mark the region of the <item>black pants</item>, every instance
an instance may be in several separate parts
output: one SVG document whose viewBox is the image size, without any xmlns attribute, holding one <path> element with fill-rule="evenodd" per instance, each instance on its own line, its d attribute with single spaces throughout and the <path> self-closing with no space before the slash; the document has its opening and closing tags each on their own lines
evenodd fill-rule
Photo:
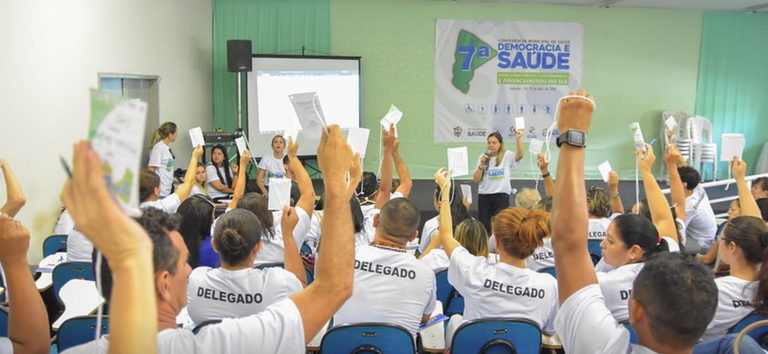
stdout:
<svg viewBox="0 0 768 354">
<path fill-rule="evenodd" d="M 478 199 L 479 220 L 485 227 L 489 235 L 492 233 L 491 228 L 491 218 L 502 210 L 508 208 L 510 205 L 510 195 L 505 193 L 497 193 L 495 194 L 480 194 Z"/>
</svg>

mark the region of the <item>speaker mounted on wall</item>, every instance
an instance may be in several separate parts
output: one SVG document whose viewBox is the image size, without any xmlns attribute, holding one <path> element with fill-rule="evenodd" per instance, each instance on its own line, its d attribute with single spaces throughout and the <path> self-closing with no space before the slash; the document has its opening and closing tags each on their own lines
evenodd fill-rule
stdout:
<svg viewBox="0 0 768 354">
<path fill-rule="evenodd" d="M 252 71 L 252 44 L 251 40 L 227 40 L 227 49 L 228 71 L 231 72 L 248 72 Z"/>
</svg>

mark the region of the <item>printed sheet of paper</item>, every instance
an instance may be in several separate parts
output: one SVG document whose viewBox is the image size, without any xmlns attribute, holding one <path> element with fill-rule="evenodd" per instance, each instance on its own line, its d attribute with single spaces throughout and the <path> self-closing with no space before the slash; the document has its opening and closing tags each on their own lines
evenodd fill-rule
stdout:
<svg viewBox="0 0 768 354">
<path fill-rule="evenodd" d="M 535 138 L 531 138 L 529 142 L 529 151 L 533 154 L 537 155 L 541 153 L 543 146 L 544 142 Z"/>
<path fill-rule="evenodd" d="M 291 180 L 286 178 L 269 178 L 269 187 L 268 210 L 282 210 L 284 206 L 290 206 L 290 200 Z"/>
<path fill-rule="evenodd" d="M 745 138 L 743 134 L 733 133 L 722 133 L 721 144 L 722 144 L 720 161 L 732 161 L 733 157 L 737 157 L 740 161 L 742 158 L 743 151 L 745 147 Z"/>
<path fill-rule="evenodd" d="M 467 198 L 468 203 L 472 204 L 472 190 L 471 185 L 466 184 L 462 184 L 461 186 L 461 190 L 464 197 Z"/>
<path fill-rule="evenodd" d="M 606 161 L 604 162 L 598 166 L 599 171 L 603 179 L 606 184 L 608 181 L 610 172 L 613 171 L 609 162 L 610 161 Z"/>
<path fill-rule="evenodd" d="M 245 141 L 245 140 L 242 136 L 235 139 L 235 142 L 238 149 L 239 154 L 242 156 L 247 148 Z"/>
<path fill-rule="evenodd" d="M 203 135 L 202 130 L 200 127 L 196 127 L 189 130 L 190 137 L 193 149 L 198 146 L 205 146 L 205 141 Z"/>
<path fill-rule="evenodd" d="M 392 104 L 389 111 L 380 121 L 380 123 L 385 129 L 389 129 L 390 124 L 394 124 L 395 128 L 395 137 L 398 138 L 398 133 L 397 124 L 402 119 L 403 113 Z"/>
<path fill-rule="evenodd" d="M 361 158 L 365 158 L 369 137 L 370 131 L 369 129 L 361 128 L 356 128 L 352 127 L 354 128 L 349 128 L 347 138 L 347 142 L 350 146 L 352 150 L 353 154 L 360 152 Z"/>
<path fill-rule="evenodd" d="M 521 116 L 522 117 L 516 117 L 515 120 L 515 129 L 519 131 L 520 130 L 526 131 L 525 130 L 525 118 Z"/>
<path fill-rule="evenodd" d="M 325 119 L 319 97 L 316 92 L 310 92 L 308 93 L 301 93 L 289 95 L 289 98 L 293 106 L 299 121 L 307 137 L 314 139 L 318 139 L 321 135 L 323 130 L 328 128 Z"/>
<path fill-rule="evenodd" d="M 667 131 L 671 131 L 674 130 L 677 124 L 676 120 L 674 116 L 670 116 L 665 122 L 666 129 Z"/>
<path fill-rule="evenodd" d="M 141 156 L 145 147 L 144 140 L 147 109 L 147 104 L 135 99 L 131 99 L 93 89 L 90 91 L 91 101 L 91 113 L 88 136 L 92 147 L 100 158 L 105 179 L 108 188 L 114 195 L 117 202 L 126 213 L 132 216 L 140 216 L 139 203 L 139 181 Z"/>
<path fill-rule="evenodd" d="M 450 171 L 452 177 L 459 177 L 469 175 L 468 152 L 466 145 L 465 147 L 451 148 L 447 149 L 449 171 Z"/>
</svg>

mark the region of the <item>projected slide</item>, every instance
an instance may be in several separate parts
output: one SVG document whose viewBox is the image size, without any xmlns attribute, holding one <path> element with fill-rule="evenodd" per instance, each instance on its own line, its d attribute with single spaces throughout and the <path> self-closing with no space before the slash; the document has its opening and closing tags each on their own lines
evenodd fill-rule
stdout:
<svg viewBox="0 0 768 354">
<path fill-rule="evenodd" d="M 328 124 L 338 124 L 341 128 L 360 127 L 360 81 L 359 58 L 319 57 L 268 57 L 253 57 L 253 72 L 248 73 L 248 111 L 249 137 L 254 154 L 259 157 L 271 152 L 270 142 L 273 136 L 282 133 L 288 126 L 288 122 L 297 118 L 288 96 L 292 94 L 308 92 L 317 92 Z M 300 147 L 299 155 L 315 155 L 319 139 L 312 140 L 300 133 L 299 138 Z"/>
</svg>

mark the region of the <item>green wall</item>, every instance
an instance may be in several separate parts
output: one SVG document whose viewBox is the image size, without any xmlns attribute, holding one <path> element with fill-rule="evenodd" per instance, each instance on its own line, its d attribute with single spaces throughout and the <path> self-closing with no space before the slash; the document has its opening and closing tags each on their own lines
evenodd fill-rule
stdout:
<svg viewBox="0 0 768 354">
<path fill-rule="evenodd" d="M 462 3 L 429 1 L 331 0 L 332 51 L 334 55 L 362 55 L 362 117 L 364 127 L 378 129 L 378 122 L 393 103 L 405 113 L 399 127 L 402 154 L 414 178 L 430 179 L 437 168 L 446 165 L 446 148 L 463 145 L 433 142 L 435 20 L 440 19 L 485 19 L 519 21 L 579 22 L 585 24 L 583 80 L 586 88 L 596 96 L 597 107 L 588 139 L 586 178 L 600 179 L 596 166 L 608 159 L 624 180 L 634 178 L 634 149 L 628 123 L 640 121 L 647 141 L 659 135 L 661 127 L 661 112 L 665 110 L 682 110 L 692 114 L 695 106 L 702 21 L 702 11 L 651 10 L 487 3 Z M 365 170 L 376 172 L 379 136 L 374 130 L 368 147 L 369 157 L 365 162 Z M 530 156 L 526 156 L 512 178 L 531 179 Z M 485 150 L 484 144 L 469 144 L 470 164 Z M 553 146 L 553 167 L 556 162 L 557 148 Z"/>
</svg>

